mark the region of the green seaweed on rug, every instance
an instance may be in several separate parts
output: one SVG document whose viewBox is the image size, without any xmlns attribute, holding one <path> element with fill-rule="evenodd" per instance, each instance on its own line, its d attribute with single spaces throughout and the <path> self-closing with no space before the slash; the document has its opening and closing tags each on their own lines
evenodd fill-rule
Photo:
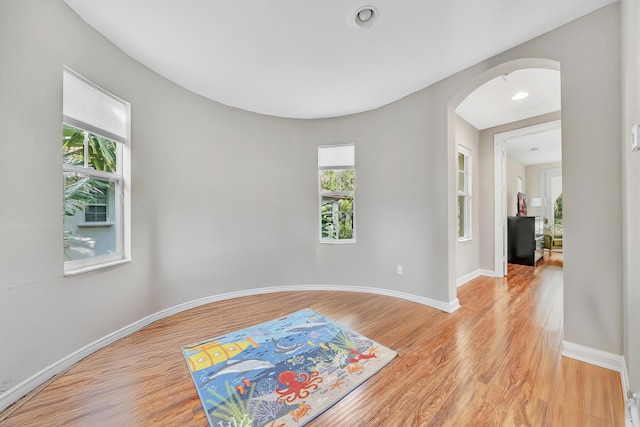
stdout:
<svg viewBox="0 0 640 427">
<path fill-rule="evenodd" d="M 225 385 L 229 398 L 225 400 L 224 397 L 212 389 L 208 389 L 212 396 L 216 397 L 221 402 L 217 402 L 211 398 L 206 401 L 217 408 L 209 413 L 216 418 L 224 420 L 229 423 L 225 426 L 221 420 L 217 420 L 221 427 L 249 427 L 253 425 L 253 420 L 251 417 L 250 407 L 255 387 L 253 385 L 248 389 L 246 399 L 225 380 Z"/>
<path fill-rule="evenodd" d="M 347 348 L 354 350 L 357 349 L 357 345 L 353 340 L 351 336 L 347 335 L 344 331 L 341 331 L 335 336 L 334 341 L 336 341 L 339 347 L 342 347 L 342 349 Z"/>
</svg>

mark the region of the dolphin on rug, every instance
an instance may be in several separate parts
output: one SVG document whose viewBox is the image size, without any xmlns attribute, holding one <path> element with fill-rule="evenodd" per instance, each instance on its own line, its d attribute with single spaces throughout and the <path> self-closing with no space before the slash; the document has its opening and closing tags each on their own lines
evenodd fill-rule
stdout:
<svg viewBox="0 0 640 427">
<path fill-rule="evenodd" d="M 324 327 L 328 325 L 328 323 L 318 322 L 308 322 L 308 323 L 296 325 L 291 327 L 286 330 L 286 332 L 302 332 L 309 331 L 317 329 Z"/>
<path fill-rule="evenodd" d="M 295 343 L 297 344 L 291 346 L 279 344 L 282 338 L 280 338 L 276 340 L 272 338 L 271 341 L 273 342 L 275 349 L 274 351 L 277 353 L 284 354 L 289 354 L 294 352 L 305 344 L 302 343 Z"/>
</svg>

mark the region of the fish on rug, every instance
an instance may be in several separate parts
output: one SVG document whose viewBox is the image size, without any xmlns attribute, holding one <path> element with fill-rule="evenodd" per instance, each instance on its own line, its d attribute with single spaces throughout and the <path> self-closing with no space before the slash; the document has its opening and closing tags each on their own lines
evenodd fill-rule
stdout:
<svg viewBox="0 0 640 427">
<path fill-rule="evenodd" d="M 385 366 L 396 356 L 396 352 L 362 335 L 336 323 L 308 307 L 279 319 L 260 324 L 222 336 L 183 346 L 182 351 L 211 427 L 302 426 L 327 409 Z"/>
</svg>

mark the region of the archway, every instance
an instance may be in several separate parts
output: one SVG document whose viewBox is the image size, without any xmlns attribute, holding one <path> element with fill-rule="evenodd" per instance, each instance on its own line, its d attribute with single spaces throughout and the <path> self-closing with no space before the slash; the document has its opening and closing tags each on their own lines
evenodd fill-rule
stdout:
<svg viewBox="0 0 640 427">
<path fill-rule="evenodd" d="M 471 94 L 486 83 L 498 77 L 506 75 L 515 71 L 531 68 L 539 68 L 560 71 L 560 63 L 554 60 L 535 58 L 523 58 L 504 63 L 483 72 L 479 74 L 465 85 L 452 97 L 448 106 L 448 142 L 450 176 L 455 184 L 456 170 L 456 157 L 457 147 L 454 123 L 457 107 Z M 504 224 L 506 216 L 506 201 L 501 197 L 497 197 L 493 191 L 490 197 L 484 197 L 480 203 L 489 204 L 494 208 L 484 210 L 492 212 L 493 220 L 488 226 L 486 220 L 483 225 L 487 227 L 482 234 L 490 237 L 485 237 L 484 248 L 491 246 L 494 260 L 491 268 L 486 267 L 482 270 L 484 274 L 503 275 L 498 260 L 502 261 L 505 257 L 504 242 Z M 455 249 L 449 252 L 449 264 L 452 274 L 456 274 L 456 267 L 458 260 L 458 245 L 457 236 L 452 228 L 450 235 L 453 240 L 451 244 Z M 449 206 L 450 218 L 456 218 L 457 195 L 454 191 L 449 193 Z M 484 167 L 492 167 L 494 171 L 503 171 L 500 157 L 494 156 L 493 165 L 483 164 Z M 504 187 L 504 174 L 500 172 L 494 184 L 497 189 L 499 177 L 501 187 Z M 453 295 L 457 294 L 456 289 L 451 290 Z M 493 240 L 489 245 L 487 242 L 489 238 Z M 502 229 L 502 233 L 496 233 L 498 229 Z M 504 215 L 497 214 L 504 211 Z"/>
</svg>

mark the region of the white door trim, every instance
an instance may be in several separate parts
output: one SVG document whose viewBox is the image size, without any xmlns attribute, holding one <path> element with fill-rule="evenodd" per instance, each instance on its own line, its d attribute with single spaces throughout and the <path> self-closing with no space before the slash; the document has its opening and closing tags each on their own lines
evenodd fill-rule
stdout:
<svg viewBox="0 0 640 427">
<path fill-rule="evenodd" d="M 495 134 L 494 138 L 494 231 L 495 235 L 494 240 L 494 277 L 503 277 L 507 275 L 506 242 L 506 150 L 506 139 L 502 138 L 502 134 Z"/>
</svg>

